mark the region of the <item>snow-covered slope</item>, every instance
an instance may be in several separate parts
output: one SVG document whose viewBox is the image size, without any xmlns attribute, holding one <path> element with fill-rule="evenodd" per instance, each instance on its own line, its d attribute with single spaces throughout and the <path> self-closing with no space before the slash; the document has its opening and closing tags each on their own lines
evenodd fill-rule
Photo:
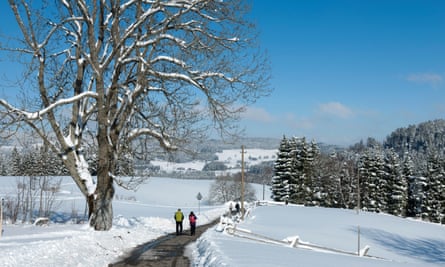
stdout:
<svg viewBox="0 0 445 267">
<path fill-rule="evenodd" d="M 210 162 L 210 160 L 206 161 L 200 160 L 190 161 L 192 162 L 177 163 L 157 160 L 153 160 L 149 163 L 154 166 L 158 166 L 160 171 L 168 173 L 177 172 L 198 171 L 202 171 L 205 165 Z M 244 161 L 245 167 L 252 166 L 268 161 L 274 161 L 276 160 L 278 149 L 244 149 Z M 228 168 L 230 172 L 239 172 L 241 169 L 242 156 L 241 149 L 226 149 L 221 152 L 215 153 L 216 161 L 221 162 Z"/>
<path fill-rule="evenodd" d="M 227 232 L 209 231 L 204 234 L 199 241 L 189 248 L 190 253 L 195 257 L 195 266 L 215 267 L 220 266 L 260 266 L 264 267 L 287 266 L 328 266 L 332 267 L 357 266 L 416 266 L 420 267 L 445 265 L 445 226 L 406 219 L 388 215 L 362 212 L 358 214 L 352 210 L 346 210 L 296 206 L 272 205 L 253 208 L 244 221 L 237 225 L 233 236 Z M 367 256 L 360 257 L 353 255 L 359 251 L 363 252 L 366 247 L 369 248 Z M 297 239 L 301 243 L 295 248 L 290 244 Z M 360 240 L 358 233 L 360 228 Z"/>
<path fill-rule="evenodd" d="M 276 149 L 271 150 L 257 149 L 244 149 L 244 163 L 251 166 L 258 164 L 265 161 L 272 161 L 276 160 L 278 150 Z M 215 153 L 219 161 L 223 162 L 230 168 L 240 167 L 242 159 L 242 154 L 240 149 L 231 149 L 229 150 L 224 150 L 219 153 Z"/>
<path fill-rule="evenodd" d="M 294 248 L 290 244 L 272 243 L 235 236 L 223 231 L 218 231 L 223 227 L 216 227 L 204 234 L 197 243 L 188 247 L 188 252 L 192 257 L 194 262 L 193 266 L 229 266 L 236 267 L 251 266 L 272 267 L 309 266 L 313 267 L 378 266 L 416 266 L 420 267 L 445 266 L 445 226 L 410 220 L 382 214 L 364 213 L 357 214 L 355 211 L 323 208 L 275 205 L 253 207 L 243 221 L 236 227 L 273 240 L 294 240 L 297 235 L 300 241 L 347 252 L 357 252 L 358 225 L 361 230 L 360 241 L 361 247 L 370 246 L 368 254 L 375 257 L 360 257 L 346 254 L 306 249 L 302 247 Z M 124 191 L 118 188 L 116 194 L 120 197 L 114 201 L 115 217 L 112 230 L 105 232 L 92 231 L 86 224 L 52 224 L 42 227 L 30 225 L 3 225 L 4 233 L 0 240 L 0 266 L 30 266 L 35 267 L 60 266 L 97 267 L 106 266 L 132 247 L 166 234 L 174 232 L 173 214 L 179 206 L 186 214 L 194 210 L 198 215 L 198 224 L 203 224 L 219 216 L 228 210 L 227 206 L 210 206 L 198 202 L 196 196 L 199 191 L 206 198 L 211 181 L 174 179 L 166 178 L 152 178 L 148 183 L 143 185 L 135 192 Z M 59 199 L 65 201 L 65 211 L 69 213 L 72 206 L 83 209 L 82 199 L 72 182 L 64 181 L 63 185 L 64 193 L 59 195 Z M 0 177 L 0 195 L 4 196 L 12 187 L 14 177 Z M 257 193 L 262 195 L 262 187 L 258 186 Z"/>
</svg>

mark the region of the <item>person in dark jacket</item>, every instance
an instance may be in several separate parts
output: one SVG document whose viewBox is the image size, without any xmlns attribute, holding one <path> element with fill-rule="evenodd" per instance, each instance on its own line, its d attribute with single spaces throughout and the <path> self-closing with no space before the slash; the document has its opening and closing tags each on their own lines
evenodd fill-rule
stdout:
<svg viewBox="0 0 445 267">
<path fill-rule="evenodd" d="M 184 215 L 181 210 L 182 209 L 178 209 L 176 213 L 175 211 L 174 217 L 176 224 L 176 235 L 178 235 L 182 234 L 183 229 L 183 225 Z"/>
<path fill-rule="evenodd" d="M 190 231 L 192 236 L 195 235 L 196 226 L 196 222 L 197 218 L 195 214 L 192 212 L 194 211 L 190 212 L 189 217 L 190 227 Z"/>
</svg>

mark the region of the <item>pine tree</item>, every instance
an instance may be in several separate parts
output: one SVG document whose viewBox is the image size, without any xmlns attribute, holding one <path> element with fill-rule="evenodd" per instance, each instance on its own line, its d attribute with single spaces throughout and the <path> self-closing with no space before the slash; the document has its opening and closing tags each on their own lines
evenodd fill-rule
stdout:
<svg viewBox="0 0 445 267">
<path fill-rule="evenodd" d="M 385 211 L 391 214 L 406 217 L 407 195 L 407 184 L 406 177 L 402 174 L 402 170 L 400 165 L 400 161 L 398 156 L 395 152 L 391 149 L 386 151 L 385 156 L 385 166 L 384 164 L 385 175 L 384 179 L 386 179 L 387 183 L 387 187 L 385 191 L 387 197 L 386 201 L 387 205 L 387 209 Z"/>
<path fill-rule="evenodd" d="M 305 176 L 305 180 L 306 194 L 305 199 L 306 197 L 305 205 L 312 206 L 318 206 L 323 204 L 324 205 L 329 205 L 324 202 L 332 202 L 327 199 L 332 186 L 332 174 L 320 176 L 318 171 L 316 169 L 317 162 L 320 162 L 320 151 L 318 146 L 314 139 L 310 144 L 305 142 L 303 145 L 303 172 Z"/>
<path fill-rule="evenodd" d="M 385 202 L 385 195 L 386 181 L 382 180 L 383 172 L 383 159 L 380 150 L 372 148 L 370 148 L 361 156 L 360 161 L 359 173 L 360 185 L 360 191 L 361 207 L 369 211 L 378 212 L 384 209 Z"/>
<path fill-rule="evenodd" d="M 338 202 L 337 207 L 344 208 L 349 208 L 351 209 L 356 207 L 356 198 L 353 196 L 356 196 L 356 186 L 354 186 L 355 177 L 354 175 L 356 172 L 356 168 L 353 168 L 356 164 L 351 160 L 345 158 L 339 159 L 339 165 L 340 164 L 338 180 L 339 184 L 338 193 L 336 200 Z"/>
<path fill-rule="evenodd" d="M 326 154 L 321 154 L 317 155 L 314 164 L 314 169 L 313 182 L 315 191 L 314 196 L 314 201 L 316 201 L 318 206 L 329 207 L 344 207 L 343 204 L 341 174 L 340 175 L 341 168 L 339 168 L 340 162 L 335 152 L 328 155 Z"/>
<path fill-rule="evenodd" d="M 322 200 L 321 205 L 326 207 L 343 208 L 352 208 L 356 207 L 356 202 L 354 196 L 356 196 L 356 187 L 353 187 L 353 175 L 355 173 L 355 163 L 340 153 L 331 153 L 328 158 L 328 167 L 321 167 L 325 170 L 324 179 L 322 179 L 320 185 L 324 194 L 322 194 L 323 199 Z M 321 168 L 317 164 L 317 169 Z"/>
<path fill-rule="evenodd" d="M 422 213 L 422 218 L 434 222 L 441 222 L 444 215 L 445 201 L 444 195 L 445 185 L 445 177 L 444 160 L 436 154 L 431 154 L 428 161 L 427 177 L 427 183 L 425 193 L 425 198 L 423 202 Z"/>
<path fill-rule="evenodd" d="M 288 139 L 284 136 L 280 143 L 279 152 L 278 150 L 277 159 L 274 165 L 274 175 L 272 181 L 271 190 L 272 194 L 271 198 L 276 201 L 288 201 L 290 196 L 289 187 L 289 181 L 291 173 L 291 161 L 290 154 L 291 150 L 290 145 Z"/>
<path fill-rule="evenodd" d="M 39 174 L 40 166 L 40 162 L 39 162 L 37 157 L 37 153 L 36 153 L 38 150 L 31 148 L 25 151 L 24 150 L 24 154 L 21 167 L 23 168 L 23 175 L 26 176 L 35 176 Z"/>
<path fill-rule="evenodd" d="M 420 217 L 421 213 L 420 205 L 421 203 L 421 199 L 420 195 L 422 192 L 423 185 L 419 181 L 418 177 L 414 175 L 414 165 L 410 155 L 407 151 L 406 153 L 405 151 L 402 166 L 402 176 L 406 179 L 407 183 L 407 199 L 406 216 L 411 217 Z"/>
<path fill-rule="evenodd" d="M 291 175 L 289 183 L 290 185 L 290 202 L 297 204 L 305 204 L 306 198 L 306 192 L 307 186 L 306 175 L 304 172 L 304 160 L 306 152 L 306 146 L 305 137 L 301 138 L 293 137 L 290 141 L 291 152 L 290 153 L 292 161 L 291 164 Z"/>
<path fill-rule="evenodd" d="M 3 153 L 1 156 L 0 154 L 0 175 L 2 176 L 6 176 L 8 175 L 7 164 L 7 160 L 4 155 Z"/>
<path fill-rule="evenodd" d="M 11 173 L 10 175 L 14 176 L 18 176 L 23 175 L 22 168 L 22 157 L 19 152 L 17 148 L 18 147 L 14 147 L 11 154 L 10 167 L 11 165 Z"/>
</svg>

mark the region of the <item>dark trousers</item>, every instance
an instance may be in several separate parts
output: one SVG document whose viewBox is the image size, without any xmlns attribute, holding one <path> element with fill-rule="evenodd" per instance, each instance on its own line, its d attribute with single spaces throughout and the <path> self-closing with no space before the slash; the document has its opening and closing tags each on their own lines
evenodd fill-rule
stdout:
<svg viewBox="0 0 445 267">
<path fill-rule="evenodd" d="M 182 221 L 176 221 L 176 233 L 177 235 L 182 234 L 183 229 L 183 225 Z"/>
<path fill-rule="evenodd" d="M 191 235 L 195 235 L 196 225 L 196 223 L 190 223 L 190 227 Z"/>
</svg>

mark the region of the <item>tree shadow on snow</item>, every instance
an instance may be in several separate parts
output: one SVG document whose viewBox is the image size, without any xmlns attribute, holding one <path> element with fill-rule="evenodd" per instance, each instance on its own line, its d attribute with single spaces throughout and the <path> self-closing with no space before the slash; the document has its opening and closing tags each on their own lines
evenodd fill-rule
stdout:
<svg viewBox="0 0 445 267">
<path fill-rule="evenodd" d="M 389 250 L 402 255 L 416 258 L 424 261 L 430 263 L 445 264 L 445 243 L 443 240 L 433 239 L 416 239 L 408 238 L 379 229 L 367 228 L 361 230 L 361 235 L 377 242 L 384 246 Z"/>
</svg>

